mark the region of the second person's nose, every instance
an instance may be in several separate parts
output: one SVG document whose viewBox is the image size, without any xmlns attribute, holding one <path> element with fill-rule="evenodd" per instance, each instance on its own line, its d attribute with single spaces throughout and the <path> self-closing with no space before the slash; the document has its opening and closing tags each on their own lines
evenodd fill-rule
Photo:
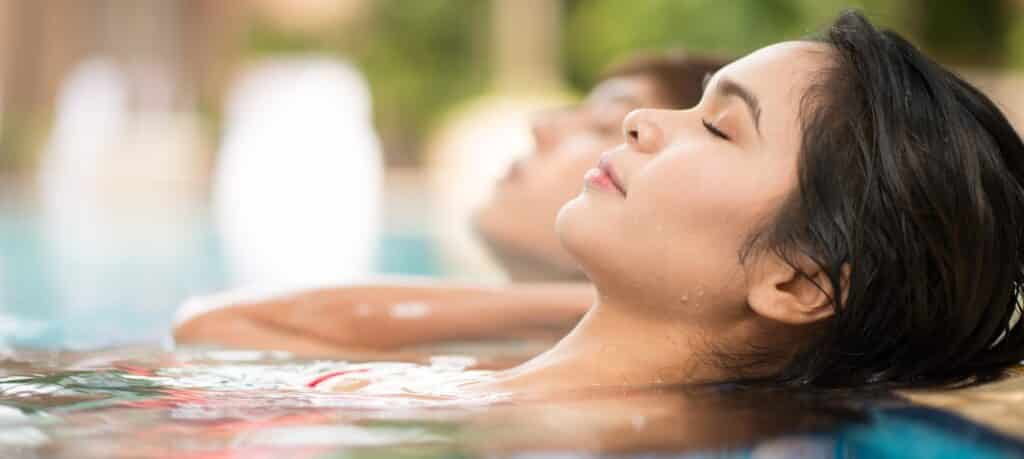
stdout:
<svg viewBox="0 0 1024 459">
<path fill-rule="evenodd" d="M 662 110 L 646 109 L 638 109 L 631 112 L 627 115 L 623 122 L 623 130 L 626 143 L 633 149 L 638 152 L 645 153 L 655 153 L 662 148 L 665 136 L 663 130 L 655 121 L 653 115 Z"/>
</svg>

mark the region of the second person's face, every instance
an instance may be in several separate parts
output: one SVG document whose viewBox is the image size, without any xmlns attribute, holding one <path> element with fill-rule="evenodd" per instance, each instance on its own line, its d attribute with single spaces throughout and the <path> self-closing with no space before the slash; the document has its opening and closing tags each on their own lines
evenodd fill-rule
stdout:
<svg viewBox="0 0 1024 459">
<path fill-rule="evenodd" d="M 558 210 L 579 193 L 579 182 L 585 171 L 594 165 L 601 154 L 621 142 L 622 121 L 631 110 L 642 107 L 664 107 L 665 103 L 658 97 L 656 85 L 648 77 L 633 76 L 611 78 L 598 85 L 580 105 L 540 114 L 531 122 L 535 145 L 532 154 L 514 163 L 497 185 L 491 198 L 477 213 L 475 224 L 480 232 L 495 243 L 566 271 L 576 271 L 575 264 L 560 244 L 553 227 Z"/>
</svg>

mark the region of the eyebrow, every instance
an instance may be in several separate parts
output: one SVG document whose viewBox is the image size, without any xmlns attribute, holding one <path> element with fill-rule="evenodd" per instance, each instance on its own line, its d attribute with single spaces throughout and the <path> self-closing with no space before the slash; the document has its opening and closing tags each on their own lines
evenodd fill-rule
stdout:
<svg viewBox="0 0 1024 459">
<path fill-rule="evenodd" d="M 761 134 L 759 124 L 761 112 L 761 108 L 759 100 L 752 92 L 736 82 L 724 77 L 719 80 L 716 90 L 724 96 L 735 96 L 739 98 L 746 104 L 749 111 L 754 122 L 755 129 L 760 137 Z M 705 75 L 702 86 L 705 91 L 714 74 L 709 73 Z"/>
</svg>

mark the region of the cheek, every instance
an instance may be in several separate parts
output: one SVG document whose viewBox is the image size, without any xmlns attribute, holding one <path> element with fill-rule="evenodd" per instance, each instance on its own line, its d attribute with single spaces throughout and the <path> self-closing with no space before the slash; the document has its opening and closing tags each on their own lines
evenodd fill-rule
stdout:
<svg viewBox="0 0 1024 459">
<path fill-rule="evenodd" d="M 720 157 L 700 157 L 696 155 L 658 158 L 650 162 L 637 175 L 629 204 L 635 212 L 632 222 L 638 224 L 637 230 L 665 227 L 675 230 L 673 234 L 700 236 L 718 240 L 731 235 L 746 235 L 776 209 L 792 187 L 792 180 L 785 174 L 778 173 L 781 165 L 749 160 L 735 154 L 721 154 Z"/>
<path fill-rule="evenodd" d="M 624 219 L 630 239 L 640 242 L 634 251 L 644 257 L 659 259 L 666 275 L 674 279 L 687 279 L 692 284 L 713 285 L 734 283 L 736 274 L 742 271 L 738 256 L 749 235 L 779 206 L 788 187 L 767 169 L 729 158 L 684 161 L 680 159 L 658 158 L 650 163 L 636 176 Z"/>
<path fill-rule="evenodd" d="M 655 302 L 671 302 L 675 304 L 689 295 L 689 307 L 714 302 L 738 304 L 746 300 L 743 270 L 738 255 L 749 234 L 780 204 L 788 186 L 782 175 L 773 175 L 771 167 L 741 158 L 672 157 L 667 155 L 652 160 L 635 172 L 630 184 L 630 196 L 624 201 L 597 194 L 584 193 L 566 204 L 559 213 L 556 226 L 563 245 L 577 260 L 592 279 L 603 285 L 614 285 Z"/>
</svg>

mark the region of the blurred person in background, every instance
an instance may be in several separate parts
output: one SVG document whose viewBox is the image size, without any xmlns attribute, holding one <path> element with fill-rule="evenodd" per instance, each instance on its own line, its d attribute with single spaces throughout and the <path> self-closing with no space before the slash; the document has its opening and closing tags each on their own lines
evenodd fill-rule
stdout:
<svg viewBox="0 0 1024 459">
<path fill-rule="evenodd" d="M 270 296 L 233 292 L 192 299 L 182 307 L 175 322 L 177 343 L 206 343 L 249 348 L 273 348 L 311 355 L 372 352 L 437 341 L 533 336 L 559 337 L 574 324 L 591 305 L 593 292 L 584 275 L 560 245 L 552 224 L 561 206 L 578 194 L 580 177 L 595 164 L 602 153 L 622 142 L 621 123 L 629 112 L 638 108 L 688 108 L 700 100 L 703 80 L 729 61 L 723 59 L 677 52 L 636 56 L 612 67 L 580 105 L 538 115 L 531 123 L 535 146 L 531 155 L 512 164 L 490 198 L 476 214 L 472 223 L 514 282 L 548 282 L 494 287 L 432 284 L 385 284 L 312 289 Z"/>
</svg>

